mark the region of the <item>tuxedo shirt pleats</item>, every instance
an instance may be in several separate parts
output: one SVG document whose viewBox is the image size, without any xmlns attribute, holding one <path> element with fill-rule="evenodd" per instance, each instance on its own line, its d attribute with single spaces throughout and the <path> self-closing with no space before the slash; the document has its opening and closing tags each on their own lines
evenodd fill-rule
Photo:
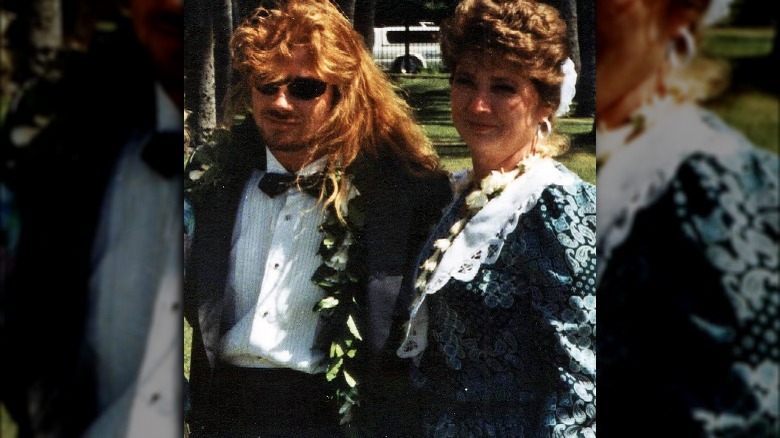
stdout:
<svg viewBox="0 0 780 438">
<path fill-rule="evenodd" d="M 230 267 L 226 289 L 226 304 L 222 322 L 223 332 L 220 353 L 222 360 L 241 367 L 284 367 L 310 373 L 321 371 L 318 366 L 323 353 L 312 349 L 318 318 L 313 306 L 324 296 L 322 290 L 311 281 L 312 274 L 323 261 L 317 253 L 323 236 L 318 229 L 324 217 L 316 198 L 302 192 L 293 187 L 272 199 L 257 187 L 265 172 L 255 171 L 247 182 L 239 208 L 231 242 Z M 267 151 L 267 172 L 286 172 L 280 163 Z M 318 160 L 298 172 L 306 176 L 323 168 L 324 160 Z"/>
<path fill-rule="evenodd" d="M 171 436 L 181 430 L 180 404 L 181 396 L 181 357 L 177 354 L 181 348 L 181 294 L 182 254 L 180 246 L 182 232 L 181 179 L 161 177 L 141 159 L 142 150 L 154 133 L 138 129 L 130 138 L 118 162 L 103 205 L 100 224 L 93 252 L 90 291 L 92 301 L 88 321 L 87 342 L 93 352 L 99 413 L 83 437 L 128 437 Z M 182 117 L 158 86 L 157 93 L 158 116 L 157 129 L 182 130 Z M 147 433 L 153 425 L 154 434 Z"/>
</svg>

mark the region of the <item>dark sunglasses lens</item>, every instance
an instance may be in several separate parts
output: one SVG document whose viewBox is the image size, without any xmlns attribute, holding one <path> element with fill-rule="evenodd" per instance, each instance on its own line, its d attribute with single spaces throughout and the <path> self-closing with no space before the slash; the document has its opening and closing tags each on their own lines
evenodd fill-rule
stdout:
<svg viewBox="0 0 780 438">
<path fill-rule="evenodd" d="M 269 83 L 271 84 L 266 84 L 257 86 L 256 88 L 259 93 L 266 95 L 274 95 L 279 91 L 280 85 L 277 83 Z"/>
<path fill-rule="evenodd" d="M 324 94 L 327 89 L 327 83 L 324 82 L 317 79 L 309 78 L 295 78 L 288 85 L 289 92 L 293 97 L 304 100 L 310 100 L 318 97 Z"/>
</svg>

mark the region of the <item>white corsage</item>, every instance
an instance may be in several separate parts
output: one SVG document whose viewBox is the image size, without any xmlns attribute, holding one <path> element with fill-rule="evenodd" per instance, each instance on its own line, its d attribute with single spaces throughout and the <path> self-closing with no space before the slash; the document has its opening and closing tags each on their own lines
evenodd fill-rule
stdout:
<svg viewBox="0 0 780 438">
<path fill-rule="evenodd" d="M 567 113 L 575 95 L 576 89 L 577 75 L 573 61 L 568 57 L 561 67 L 564 74 L 564 78 L 561 85 L 560 96 L 560 102 L 555 114 L 557 116 L 561 116 Z"/>
</svg>

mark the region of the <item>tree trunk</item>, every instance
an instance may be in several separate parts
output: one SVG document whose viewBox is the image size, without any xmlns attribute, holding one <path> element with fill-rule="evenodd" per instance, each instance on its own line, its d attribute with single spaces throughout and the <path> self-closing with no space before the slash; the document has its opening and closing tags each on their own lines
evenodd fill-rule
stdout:
<svg viewBox="0 0 780 438">
<path fill-rule="evenodd" d="M 595 113 L 596 95 L 596 53 L 595 32 L 596 20 L 594 3 L 590 0 L 578 0 L 578 26 L 581 67 L 578 80 L 577 91 L 577 106 L 574 115 L 580 117 L 593 117 Z"/>
<path fill-rule="evenodd" d="M 185 109 L 191 111 L 188 122 L 192 147 L 196 148 L 204 144 L 207 137 L 216 125 L 216 111 L 214 89 L 214 43 L 212 35 L 212 20 L 209 0 L 189 0 L 185 7 L 185 61 L 184 65 L 185 85 Z"/>
<path fill-rule="evenodd" d="M 355 12 L 355 8 L 356 0 L 334 0 L 334 2 L 341 10 L 350 21 L 354 23 Z"/>
<path fill-rule="evenodd" d="M 34 0 L 32 3 L 33 12 L 30 32 L 31 40 L 36 48 L 55 49 L 61 48 L 63 35 L 62 30 L 62 12 L 59 0 Z"/>
<path fill-rule="evenodd" d="M 780 43 L 780 27 L 777 22 L 777 10 L 775 7 L 774 12 L 774 34 L 771 51 L 767 59 L 768 61 L 764 70 L 764 77 L 767 78 L 766 84 L 768 91 L 777 94 L 780 87 L 778 87 L 778 82 L 773 72 L 778 64 L 777 63 L 780 59 L 780 50 L 778 46 Z"/>
<path fill-rule="evenodd" d="M 14 47 L 9 42 L 7 36 L 7 32 L 10 27 L 11 22 L 16 19 L 15 14 L 0 8 L 0 125 L 2 125 L 2 118 L 5 113 L 5 106 L 8 102 L 12 101 L 17 89 L 17 84 L 14 80 L 14 76 L 17 71 L 16 64 L 18 57 L 13 51 Z M 0 148 L 5 147 L 5 145 L 1 145 Z"/>
<path fill-rule="evenodd" d="M 567 27 L 567 36 L 569 40 L 570 56 L 575 65 L 576 72 L 577 71 L 579 75 L 581 71 L 580 46 L 578 26 L 578 17 L 577 0 L 562 0 L 560 9 L 562 18 L 566 21 Z"/>
<path fill-rule="evenodd" d="M 63 40 L 62 11 L 59 0 L 34 0 L 31 4 L 30 29 L 29 29 L 32 52 L 29 58 L 31 73 L 37 76 L 41 76 L 47 73 L 62 46 Z"/>
<path fill-rule="evenodd" d="M 243 20 L 249 16 L 256 8 L 262 4 L 268 3 L 267 1 L 249 0 L 232 0 L 232 5 L 233 27 L 234 29 L 240 25 Z"/>
<path fill-rule="evenodd" d="M 577 12 L 577 0 L 540 0 L 540 1 L 556 8 L 559 12 L 560 17 L 565 21 L 567 28 L 567 37 L 569 41 L 570 57 L 575 65 L 575 70 L 579 73 L 581 71 L 580 66 L 580 53 L 578 33 Z"/>
<path fill-rule="evenodd" d="M 376 4 L 376 0 L 356 0 L 355 6 L 354 25 L 355 29 L 363 36 L 366 46 L 370 51 L 373 46 L 374 40 L 374 31 L 373 33 Z"/>
<path fill-rule="evenodd" d="M 233 12 L 231 0 L 221 0 L 213 2 L 213 18 L 214 46 L 213 50 L 214 65 L 215 103 L 217 112 L 221 113 L 222 105 L 231 82 L 231 71 L 232 73 L 229 45 L 230 38 L 233 30 Z"/>
</svg>

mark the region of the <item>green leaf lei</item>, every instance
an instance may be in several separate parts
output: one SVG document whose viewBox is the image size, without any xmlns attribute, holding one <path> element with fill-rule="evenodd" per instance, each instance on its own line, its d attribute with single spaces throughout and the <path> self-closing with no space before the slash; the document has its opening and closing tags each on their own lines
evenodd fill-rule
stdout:
<svg viewBox="0 0 780 438">
<path fill-rule="evenodd" d="M 326 207 L 326 218 L 319 228 L 324 236 L 318 252 L 324 261 L 312 276 L 312 281 L 324 290 L 326 296 L 315 305 L 314 310 L 331 323 L 325 341 L 329 343 L 323 346 L 328 352 L 325 377 L 335 388 L 336 400 L 340 405 L 341 425 L 352 420 L 354 406 L 359 405 L 358 383 L 353 365 L 358 353 L 358 347 L 362 339 L 359 328 L 360 322 L 360 308 L 357 298 L 362 290 L 361 278 L 356 267 L 355 258 L 350 256 L 350 250 L 356 241 L 355 232 L 363 227 L 363 214 L 355 200 L 359 195 L 351 179 L 348 184 L 350 194 L 347 208 L 341 211 L 346 223 L 339 221 L 334 203 Z M 340 170 L 335 174 L 337 183 L 346 176 Z M 326 183 L 326 197 L 331 194 L 333 184 Z"/>
<path fill-rule="evenodd" d="M 334 202 L 325 207 L 325 217 L 319 228 L 323 236 L 318 252 L 323 261 L 312 276 L 312 281 L 324 291 L 324 297 L 312 309 L 328 322 L 315 346 L 326 352 L 324 377 L 334 390 L 334 400 L 338 405 L 342 425 L 352 420 L 355 406 L 360 404 L 358 388 L 359 384 L 355 365 L 362 337 L 360 330 L 362 320 L 359 299 L 362 295 L 362 274 L 354 246 L 363 227 L 363 203 L 352 177 L 339 169 L 335 172 L 335 181 L 327 179 L 322 187 L 324 199 L 328 199 L 344 177 L 348 179 L 348 203 L 341 211 L 344 222 L 339 221 Z M 215 131 L 207 143 L 197 149 L 187 162 L 185 176 L 185 194 L 196 203 L 209 202 L 207 192 L 238 183 L 242 172 L 234 172 L 233 165 L 242 155 L 241 151 L 226 151 L 224 144 L 241 147 L 231 141 L 229 131 L 220 129 Z M 315 196 L 319 196 L 320 186 L 303 188 Z"/>
</svg>

